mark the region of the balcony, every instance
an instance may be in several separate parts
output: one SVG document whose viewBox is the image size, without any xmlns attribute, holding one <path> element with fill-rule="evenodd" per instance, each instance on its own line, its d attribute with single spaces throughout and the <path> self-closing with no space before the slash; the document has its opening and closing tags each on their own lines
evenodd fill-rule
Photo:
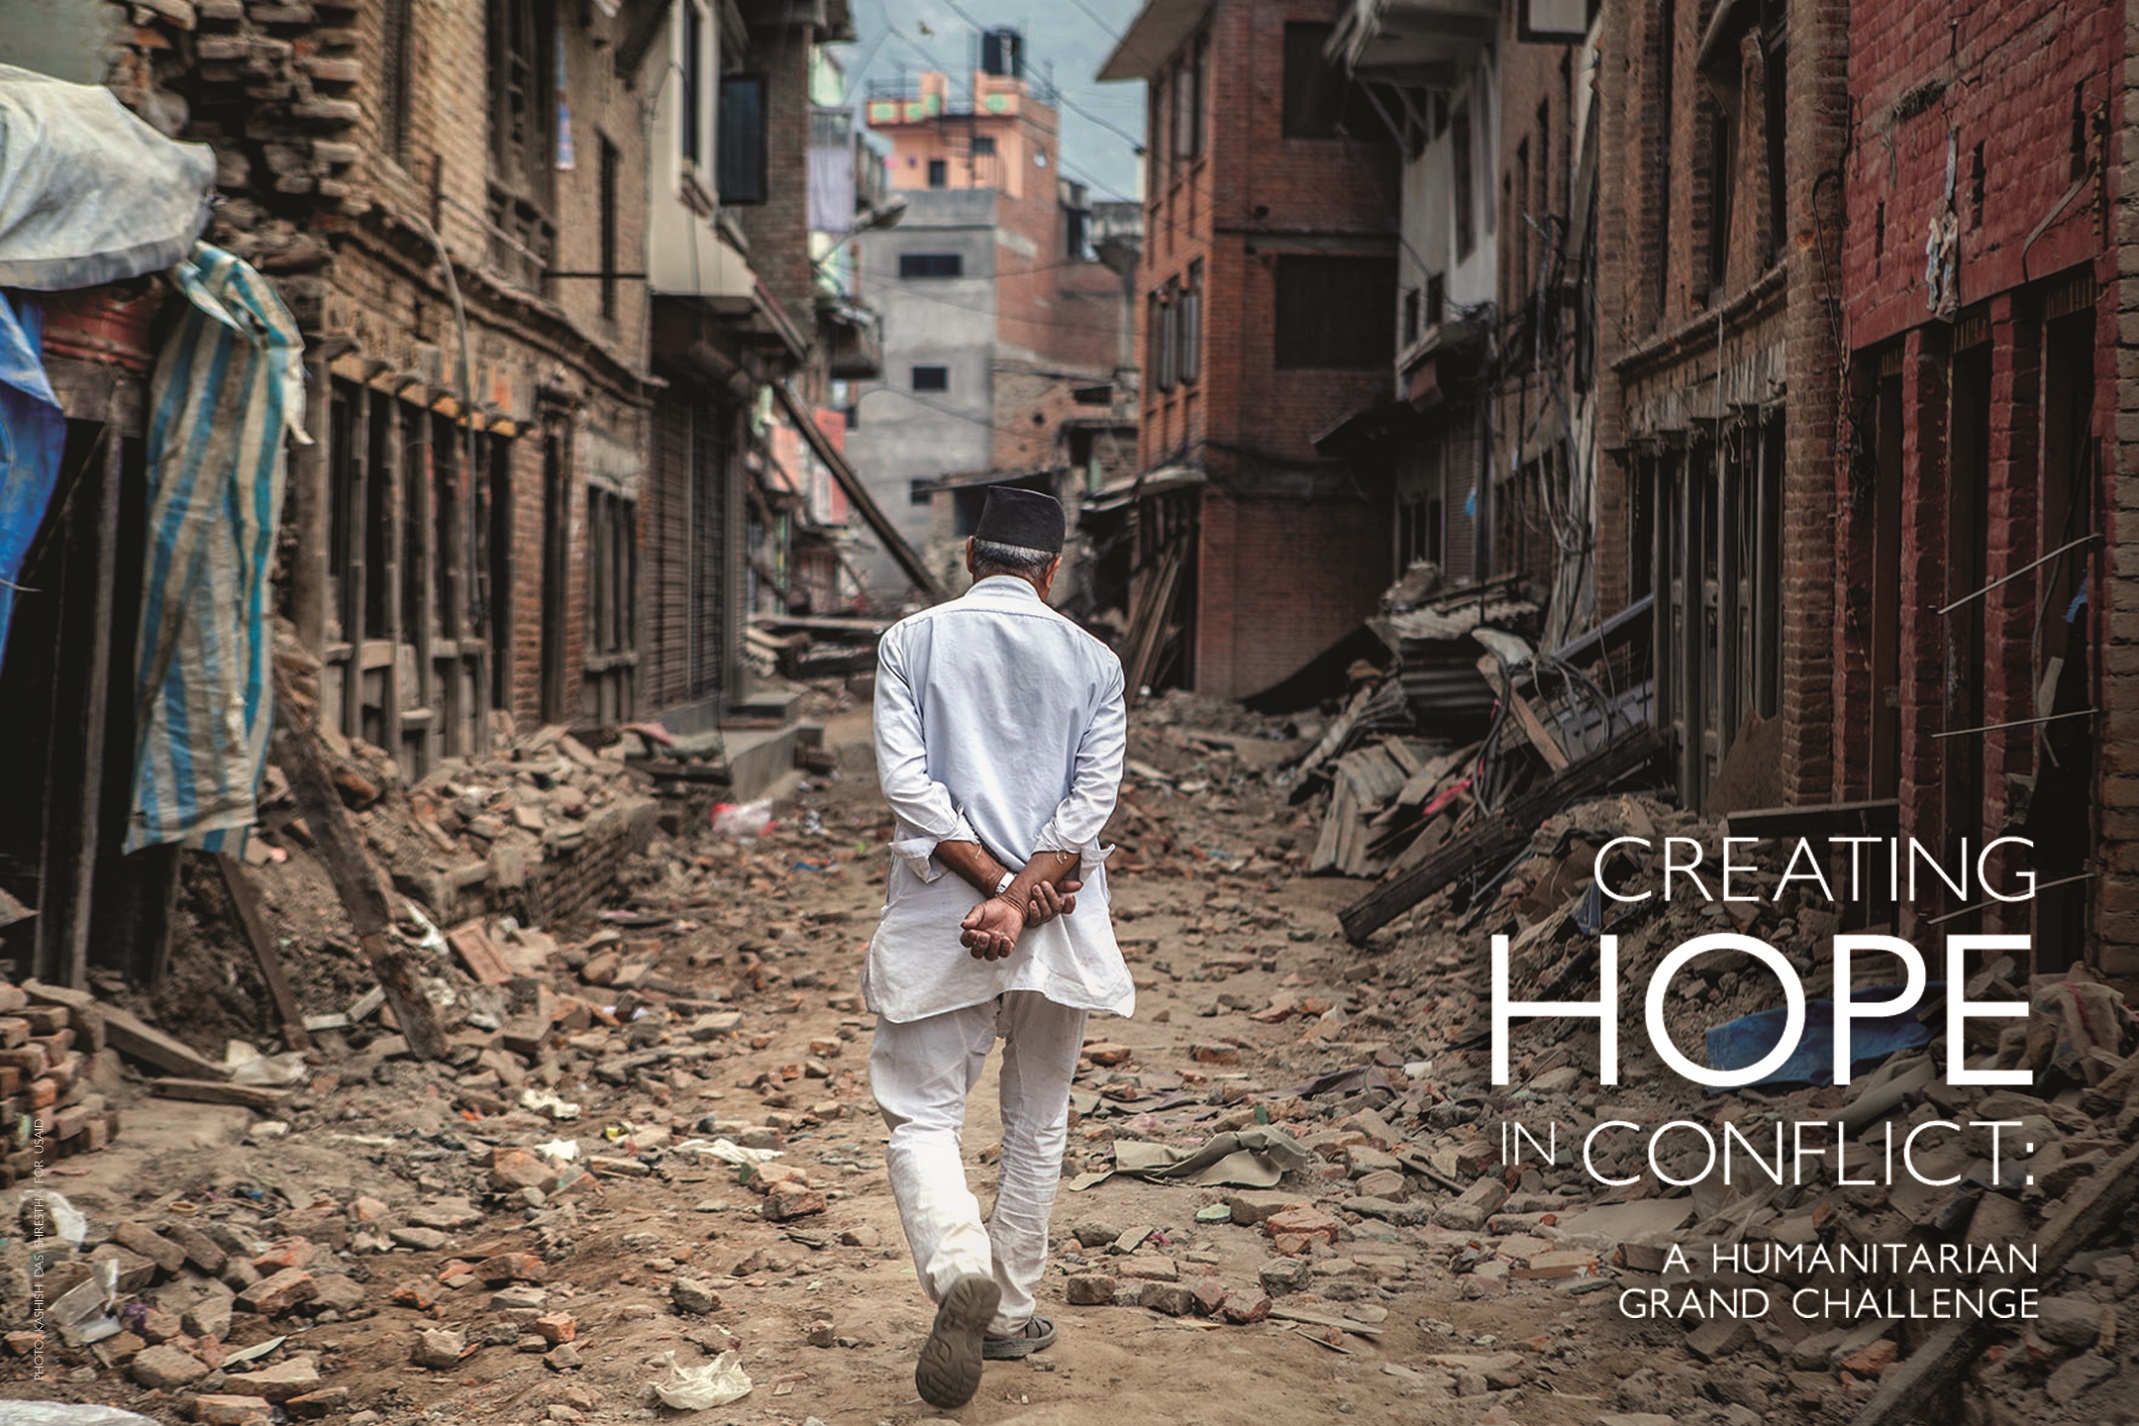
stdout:
<svg viewBox="0 0 2139 1426">
<path fill-rule="evenodd" d="M 883 343 L 880 317 L 875 311 L 848 298 L 819 295 L 816 304 L 816 317 L 820 337 L 826 348 L 829 376 L 841 380 L 869 380 L 881 377 L 883 370 Z"/>
<path fill-rule="evenodd" d="M 1500 20 L 1499 0 L 1354 0 L 1334 31 L 1325 54 L 1333 63 L 1360 78 L 1412 88 L 1445 91 L 1458 86 L 1466 68 L 1495 37 Z"/>
</svg>

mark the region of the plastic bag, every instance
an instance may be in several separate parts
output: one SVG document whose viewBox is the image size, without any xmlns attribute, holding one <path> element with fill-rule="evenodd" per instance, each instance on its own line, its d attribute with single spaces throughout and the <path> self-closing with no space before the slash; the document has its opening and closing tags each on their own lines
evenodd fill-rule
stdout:
<svg viewBox="0 0 2139 1426">
<path fill-rule="evenodd" d="M 710 827 L 716 835 L 737 838 L 757 837 L 770 832 L 773 826 L 771 815 L 772 803 L 770 799 L 761 799 L 745 804 L 719 803 L 710 810 Z"/>
<path fill-rule="evenodd" d="M 86 1237 L 88 1225 L 85 1216 L 62 1195 L 48 1190 L 34 1190 L 23 1197 L 20 1219 L 31 1237 L 48 1236 L 58 1237 L 77 1249 L 81 1247 Z M 43 1217 L 42 1232 L 30 1227 L 41 1209 Z"/>
<path fill-rule="evenodd" d="M 674 1351 L 666 1353 L 667 1377 L 654 1383 L 654 1391 L 663 1403 L 676 1410 L 697 1411 L 731 1403 L 748 1394 L 755 1385 L 740 1366 L 740 1352 L 724 1351 L 711 1362 L 698 1367 L 684 1368 L 677 1363 Z"/>
</svg>

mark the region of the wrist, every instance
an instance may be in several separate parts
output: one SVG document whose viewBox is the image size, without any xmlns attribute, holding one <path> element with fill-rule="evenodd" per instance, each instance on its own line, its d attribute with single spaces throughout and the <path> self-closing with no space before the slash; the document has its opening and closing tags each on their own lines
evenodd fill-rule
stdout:
<svg viewBox="0 0 2139 1426">
<path fill-rule="evenodd" d="M 994 886 L 993 895 L 999 898 L 1004 897 L 1012 885 L 1015 879 L 1015 873 L 1005 870 Z"/>
</svg>

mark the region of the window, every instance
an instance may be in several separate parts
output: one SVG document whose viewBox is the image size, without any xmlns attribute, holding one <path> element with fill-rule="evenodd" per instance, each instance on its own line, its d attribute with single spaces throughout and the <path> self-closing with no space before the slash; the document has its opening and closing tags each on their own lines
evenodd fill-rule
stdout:
<svg viewBox="0 0 2139 1426">
<path fill-rule="evenodd" d="M 1185 383 L 1195 383 L 1200 375 L 1200 353 L 1201 345 L 1200 320 L 1204 266 L 1199 258 L 1190 264 L 1178 306 L 1177 329 L 1178 362 L 1180 379 Z"/>
<path fill-rule="evenodd" d="M 587 487 L 587 538 L 586 652 L 592 659 L 627 653 L 635 647 L 636 609 L 637 503 L 610 490 L 592 485 Z"/>
<path fill-rule="evenodd" d="M 994 157 L 997 153 L 997 141 L 994 136 L 984 135 L 975 135 L 972 140 L 972 154 L 976 157 Z"/>
<path fill-rule="evenodd" d="M 1145 156 L 1149 167 L 1149 189 L 1154 195 L 1162 191 L 1167 169 L 1167 146 L 1160 138 L 1169 132 L 1168 101 L 1172 87 L 1163 74 L 1153 78 L 1149 85 L 1147 99 L 1147 133 L 1151 138 L 1151 144 Z"/>
<path fill-rule="evenodd" d="M 1452 185 L 1452 200 L 1456 254 L 1459 260 L 1468 257 L 1476 243 L 1473 155 L 1470 116 L 1467 108 L 1458 107 L 1451 117 L 1449 131 L 1453 172 Z"/>
<path fill-rule="evenodd" d="M 1401 323 L 1401 347 L 1408 348 L 1418 342 L 1423 334 L 1422 327 L 1423 300 L 1421 290 L 1415 286 L 1404 290 Z"/>
<path fill-rule="evenodd" d="M 927 167 L 927 186 L 932 189 L 941 189 L 947 187 L 947 160 L 939 159 L 929 159 Z"/>
<path fill-rule="evenodd" d="M 901 253 L 899 261 L 899 276 L 903 279 L 941 279 L 962 277 L 962 253 Z"/>
<path fill-rule="evenodd" d="M 616 145 L 604 135 L 599 138 L 600 268 L 600 301 L 602 317 L 614 321 L 618 315 L 619 199 L 620 156 Z"/>
<path fill-rule="evenodd" d="M 1425 293 L 1425 323 L 1430 327 L 1437 327 L 1445 320 L 1446 310 L 1445 275 L 1436 273 L 1429 276 Z"/>
<path fill-rule="evenodd" d="M 1373 369 L 1394 361 L 1394 328 L 1387 318 L 1396 301 L 1396 264 L 1393 257 L 1286 255 L 1278 257 L 1276 276 L 1276 366 L 1281 369 Z"/>
<path fill-rule="evenodd" d="M 1175 159 L 1185 164 L 1200 157 L 1204 143 L 1207 90 L 1208 34 L 1198 37 L 1174 71 L 1172 127 L 1172 151 Z"/>
<path fill-rule="evenodd" d="M 1710 184 L 1709 191 L 1707 274 L 1709 289 L 1712 293 L 1720 290 L 1725 281 L 1733 218 L 1733 201 L 1736 178 L 1733 126 L 1729 112 L 1722 104 L 1708 103 Z"/>
<path fill-rule="evenodd" d="M 1154 382 L 1159 390 L 1171 390 L 1180 379 L 1179 315 L 1182 303 L 1180 280 L 1171 279 L 1149 297 L 1149 339 Z"/>
<path fill-rule="evenodd" d="M 1379 122 L 1363 92 L 1334 69 L 1323 55 L 1334 26 L 1320 23 L 1287 23 L 1284 28 L 1284 53 L 1282 134 L 1288 138 L 1346 138 L 1363 142 L 1389 142 L 1387 127 Z"/>
<path fill-rule="evenodd" d="M 911 505 L 924 506 L 931 504 L 933 481 L 926 479 L 914 479 L 909 482 L 909 501 Z"/>
<path fill-rule="evenodd" d="M 489 0 L 488 61 L 491 173 L 488 197 L 491 263 L 520 283 L 541 289 L 555 239 L 551 213 L 557 138 L 557 106 L 550 92 L 556 63 L 554 8 L 550 0 Z"/>
<path fill-rule="evenodd" d="M 765 82 L 762 76 L 741 74 L 721 76 L 716 136 L 717 152 L 716 192 L 724 204 L 756 205 L 766 202 L 768 194 Z"/>
<path fill-rule="evenodd" d="M 949 388 L 949 375 L 947 365 L 916 365 L 911 368 L 910 389 L 915 392 L 947 392 Z"/>
<path fill-rule="evenodd" d="M 701 165 L 704 157 L 703 130 L 705 40 L 706 18 L 705 13 L 694 0 L 684 5 L 683 47 L 679 100 L 680 152 L 685 163 L 694 167 Z"/>
<path fill-rule="evenodd" d="M 380 82 L 381 138 L 386 152 L 398 162 L 407 162 L 409 140 L 412 51 L 411 0 L 386 0 L 383 17 L 384 28 Z"/>
</svg>

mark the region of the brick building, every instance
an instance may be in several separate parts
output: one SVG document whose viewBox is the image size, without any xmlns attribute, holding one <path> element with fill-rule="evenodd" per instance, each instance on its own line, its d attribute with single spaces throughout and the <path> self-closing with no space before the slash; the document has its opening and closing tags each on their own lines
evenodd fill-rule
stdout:
<svg viewBox="0 0 2139 1426">
<path fill-rule="evenodd" d="M 1957 917 L 1947 928 L 2032 932 L 2042 969 L 2079 959 L 2090 928 L 2099 935 L 2102 968 L 2126 977 L 2139 971 L 2139 902 L 2122 873 L 2139 867 L 2139 823 L 2130 812 L 2134 774 L 2116 755 L 2133 716 L 2122 677 L 2138 666 L 2119 652 L 2118 607 L 2133 600 L 2122 581 L 2112 472 L 2124 468 L 2108 439 L 2133 401 L 2124 355 L 2115 194 L 2124 134 L 2111 125 L 2128 55 L 2123 7 L 2023 3 L 1943 13 L 1885 0 L 1858 0 L 1849 10 L 1848 99 L 1859 133 L 1841 173 L 1849 223 L 1834 247 L 1849 369 L 1832 498 L 1841 536 L 1836 583 L 1836 795 L 1899 801 L 1900 830 L 1951 857 L 2014 830 L 2034 837 L 2043 891 L 2035 900 Z M 1963 909 L 1923 903 L 1920 915 Z"/>
<path fill-rule="evenodd" d="M 1251 695 L 1283 680 L 1370 614 L 1393 572 L 1386 481 L 1371 468 L 1317 452 L 1313 439 L 1388 389 L 1394 354 L 1400 152 L 1368 100 L 1324 58 L 1342 7 L 1333 0 L 1149 0 L 1100 72 L 1101 80 L 1145 80 L 1149 97 L 1145 236 L 1141 266 L 1143 369 L 1139 463 L 1145 480 L 1131 526 L 1138 593 L 1130 609 L 1132 679 L 1181 683 L 1219 695 Z"/>
<path fill-rule="evenodd" d="M 1842 227 L 1834 180 L 1848 124 L 1843 92 L 1847 6 L 1815 0 L 1781 4 L 1605 3 L 1597 42 L 1599 233 L 1621 245 L 1599 263 L 1600 375 L 1597 531 L 1600 605 L 1655 595 L 1659 720 L 1676 735 L 1679 795 L 1701 807 L 1732 744 L 1757 719 L 1780 719 L 1778 801 L 1827 801 L 1831 778 L 1834 439 L 1838 359 L 1832 266 Z"/>
<path fill-rule="evenodd" d="M 943 72 L 924 72 L 912 83 L 875 86 L 862 107 L 870 131 L 891 146 L 886 165 L 890 194 L 904 205 L 897 229 L 858 237 L 860 295 L 884 313 L 885 353 L 882 380 L 855 388 L 851 445 L 875 495 L 911 543 L 927 546 L 931 570 L 948 589 L 964 584 L 961 542 L 970 532 L 978 501 L 948 494 L 1006 480 L 1050 490 L 1074 505 L 1081 491 L 1066 459 L 1076 423 L 1115 406 L 1133 421 L 1133 316 L 1122 274 L 1094 240 L 1093 207 L 1083 186 L 1062 176 L 1058 114 L 1046 84 L 1027 74 L 1020 33 L 1000 28 L 980 36 L 980 62 L 959 94 Z M 880 557 L 867 572 L 871 593 L 886 604 L 906 594 L 896 566 Z"/>
</svg>

